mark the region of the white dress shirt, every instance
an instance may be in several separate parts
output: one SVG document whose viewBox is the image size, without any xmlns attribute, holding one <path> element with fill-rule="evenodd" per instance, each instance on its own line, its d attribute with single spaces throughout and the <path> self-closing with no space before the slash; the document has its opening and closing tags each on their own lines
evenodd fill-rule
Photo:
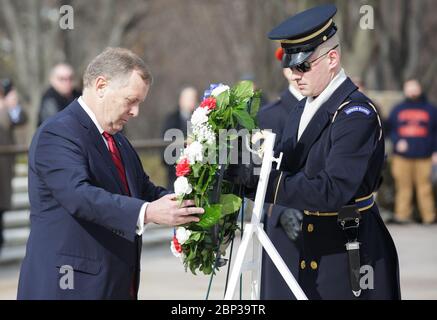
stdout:
<svg viewBox="0 0 437 320">
<path fill-rule="evenodd" d="M 98 122 L 96 117 L 93 111 L 87 106 L 82 97 L 81 95 L 78 99 L 78 102 L 91 119 L 97 128 L 101 136 L 101 137 L 105 144 L 108 149 L 109 150 L 107 142 L 103 135 L 104 130 L 103 129 Z M 140 210 L 139 217 L 137 221 L 137 225 L 136 232 L 138 235 L 142 235 L 144 233 L 145 227 L 144 221 L 146 208 L 147 208 L 148 202 L 145 202 L 142 206 Z"/>
<path fill-rule="evenodd" d="M 308 97 L 300 120 L 298 132 L 298 136 L 297 141 L 299 141 L 303 133 L 311 120 L 320 107 L 328 100 L 333 93 L 347 78 L 344 69 L 341 70 L 333 79 L 320 95 L 316 98 Z"/>
</svg>

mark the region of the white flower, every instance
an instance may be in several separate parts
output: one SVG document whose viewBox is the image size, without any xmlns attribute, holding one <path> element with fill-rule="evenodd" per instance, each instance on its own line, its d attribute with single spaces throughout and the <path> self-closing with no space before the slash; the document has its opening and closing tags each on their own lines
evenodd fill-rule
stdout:
<svg viewBox="0 0 437 320">
<path fill-rule="evenodd" d="M 172 253 L 175 257 L 181 257 L 181 253 L 176 250 L 175 246 L 173 241 L 171 241 L 170 249 Z"/>
<path fill-rule="evenodd" d="M 202 144 L 198 141 L 194 141 L 184 150 L 184 154 L 188 159 L 190 164 L 194 164 L 197 161 L 201 162 L 203 159 L 203 148 Z"/>
<path fill-rule="evenodd" d="M 189 238 L 191 234 L 191 231 L 182 227 L 178 227 L 176 231 L 176 237 L 180 245 L 183 245 Z"/>
<path fill-rule="evenodd" d="M 206 143 L 208 145 L 212 145 L 215 143 L 216 139 L 214 132 L 209 124 L 205 124 L 207 125 L 196 126 L 198 127 L 193 128 L 193 133 L 195 137 L 195 141 L 196 140 L 202 143 Z"/>
<path fill-rule="evenodd" d="M 175 192 L 178 196 L 183 195 L 190 194 L 192 191 L 192 187 L 189 183 L 187 178 L 185 177 L 178 177 L 174 183 L 174 188 Z"/>
<path fill-rule="evenodd" d="M 199 126 L 200 125 L 208 121 L 208 115 L 209 111 L 207 108 L 203 108 L 199 107 L 193 112 L 191 119 L 191 123 L 193 127 Z"/>
<path fill-rule="evenodd" d="M 226 91 L 230 90 L 230 87 L 226 85 L 220 84 L 219 86 L 214 89 L 211 93 L 211 96 L 216 97 L 220 95 L 222 93 Z"/>
</svg>

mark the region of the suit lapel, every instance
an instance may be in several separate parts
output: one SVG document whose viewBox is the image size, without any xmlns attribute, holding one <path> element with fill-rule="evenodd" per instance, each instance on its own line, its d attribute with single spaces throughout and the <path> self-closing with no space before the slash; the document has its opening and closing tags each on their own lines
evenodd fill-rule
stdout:
<svg viewBox="0 0 437 320">
<path fill-rule="evenodd" d="M 112 174 L 111 175 L 118 186 L 121 194 L 124 194 L 124 189 L 116 167 L 112 159 L 111 155 L 100 134 L 95 126 L 92 127 L 94 128 L 90 128 L 90 136 L 91 136 L 95 146 L 99 152 L 101 154 L 106 166 L 109 168 Z"/>
<path fill-rule="evenodd" d="M 117 170 L 109 152 L 102 137 L 97 128 L 91 119 L 76 100 L 72 103 L 71 107 L 71 111 L 75 114 L 81 124 L 88 130 L 88 134 L 86 135 L 89 139 L 89 143 L 94 145 L 101 155 L 101 159 L 103 159 L 104 165 L 111 171 L 111 175 L 114 183 L 119 187 L 120 194 L 123 194 L 123 188 L 122 183 Z"/>
</svg>

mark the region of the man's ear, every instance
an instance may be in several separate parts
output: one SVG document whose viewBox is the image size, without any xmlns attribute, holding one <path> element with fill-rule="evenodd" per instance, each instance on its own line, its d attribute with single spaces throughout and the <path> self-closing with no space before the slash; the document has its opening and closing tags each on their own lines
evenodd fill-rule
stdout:
<svg viewBox="0 0 437 320">
<path fill-rule="evenodd" d="M 94 86 L 98 97 L 101 98 L 103 98 L 105 92 L 108 86 L 108 82 L 106 78 L 102 76 L 100 76 L 96 78 L 95 82 L 95 86 Z"/>
<path fill-rule="evenodd" d="M 335 50 L 331 50 L 328 55 L 329 63 L 330 70 L 331 69 L 336 69 L 340 64 L 340 56 L 339 52 Z"/>
</svg>

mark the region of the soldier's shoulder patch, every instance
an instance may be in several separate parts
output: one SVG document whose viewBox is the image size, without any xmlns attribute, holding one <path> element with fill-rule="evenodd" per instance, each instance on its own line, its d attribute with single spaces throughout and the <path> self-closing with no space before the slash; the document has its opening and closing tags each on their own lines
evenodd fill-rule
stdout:
<svg viewBox="0 0 437 320">
<path fill-rule="evenodd" d="M 372 113 L 371 109 L 367 107 L 360 105 L 356 105 L 348 107 L 347 106 L 344 110 L 344 114 L 345 113 L 348 115 L 353 114 L 351 113 L 359 112 L 364 114 L 368 116 L 369 115 Z"/>
</svg>

